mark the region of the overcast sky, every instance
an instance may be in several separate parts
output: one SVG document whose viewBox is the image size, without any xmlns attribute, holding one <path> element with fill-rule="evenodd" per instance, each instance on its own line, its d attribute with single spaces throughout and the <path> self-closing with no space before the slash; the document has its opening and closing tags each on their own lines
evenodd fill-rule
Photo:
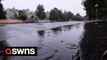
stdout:
<svg viewBox="0 0 107 60">
<path fill-rule="evenodd" d="M 76 14 L 76 13 L 80 13 L 83 17 L 85 15 L 85 11 L 83 10 L 83 6 L 81 4 L 82 0 L 6 0 L 2 1 L 3 4 L 5 9 L 10 8 L 16 7 L 14 8 L 19 9 L 30 9 L 32 11 L 36 10 L 36 9 L 38 5 L 39 4 L 43 4 L 46 11 L 49 11 L 55 7 L 59 8 L 57 9 L 62 9 L 64 11 L 65 10 L 70 11 Z"/>
</svg>

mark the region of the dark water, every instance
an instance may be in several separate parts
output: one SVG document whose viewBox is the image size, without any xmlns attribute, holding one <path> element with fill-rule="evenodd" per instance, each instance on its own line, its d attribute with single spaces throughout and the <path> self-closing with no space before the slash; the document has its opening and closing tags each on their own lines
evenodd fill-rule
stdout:
<svg viewBox="0 0 107 60">
<path fill-rule="evenodd" d="M 32 56 L 34 57 L 30 56 L 29 57 L 25 56 L 22 56 L 24 57 L 18 56 L 4 57 L 0 57 L 0 60 L 75 60 L 76 57 L 74 56 L 77 54 L 78 48 L 79 50 L 78 43 L 80 42 L 84 28 L 83 29 L 84 23 L 82 22 L 77 23 L 72 25 L 66 25 L 58 27 L 51 28 L 46 30 L 35 30 L 39 28 L 34 27 L 33 28 L 31 27 L 27 27 L 22 25 L 20 25 L 24 27 L 16 28 L 19 26 L 15 25 L 17 26 L 9 25 L 10 26 L 6 25 L 6 26 L 4 25 L 0 27 L 0 49 L 2 52 L 2 48 L 6 46 L 14 46 L 12 47 L 19 46 L 17 47 L 21 46 L 25 46 L 23 47 L 30 46 L 30 47 L 34 46 L 38 47 L 38 56 Z"/>
</svg>

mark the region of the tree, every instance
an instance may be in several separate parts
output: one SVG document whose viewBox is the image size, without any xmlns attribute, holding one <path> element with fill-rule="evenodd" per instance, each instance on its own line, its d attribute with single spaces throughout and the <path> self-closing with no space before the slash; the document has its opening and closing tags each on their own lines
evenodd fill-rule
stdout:
<svg viewBox="0 0 107 60">
<path fill-rule="evenodd" d="M 64 18 L 62 10 L 59 10 L 59 21 L 63 21 L 63 16 Z"/>
<path fill-rule="evenodd" d="M 72 12 L 68 11 L 61 12 L 63 11 L 58 9 L 59 8 L 55 8 L 53 9 L 52 9 L 50 13 L 50 17 L 49 17 L 51 21 L 68 21 L 73 19 L 73 15 L 74 15 Z"/>
<path fill-rule="evenodd" d="M 72 19 L 73 19 L 73 15 L 75 15 L 71 12 L 69 11 L 67 12 L 69 20 Z"/>
<path fill-rule="evenodd" d="M 73 15 L 75 15 L 73 13 L 69 11 L 67 13 L 66 10 L 63 14 L 63 20 L 64 20 L 68 21 L 73 19 Z"/>
<path fill-rule="evenodd" d="M 107 0 L 100 0 L 99 2 L 99 6 L 98 13 L 100 17 L 104 20 L 106 20 L 107 18 Z"/>
<path fill-rule="evenodd" d="M 20 13 L 18 18 L 24 20 L 24 22 L 27 18 L 27 15 L 25 13 L 21 13 L 21 15 Z"/>
<path fill-rule="evenodd" d="M 54 21 L 58 21 L 60 19 L 59 16 L 59 10 L 56 8 L 55 8 L 51 10 L 49 19 Z M 61 11 L 60 12 L 61 14 Z"/>
<path fill-rule="evenodd" d="M 46 14 L 44 10 L 44 6 L 42 5 L 38 5 L 36 12 L 36 14 L 39 18 L 43 20 L 44 19 L 46 18 Z"/>
<path fill-rule="evenodd" d="M 63 20 L 69 20 L 68 12 L 65 11 L 63 14 Z"/>
<path fill-rule="evenodd" d="M 20 16 L 22 13 L 26 13 L 22 10 L 19 10 L 18 12 Z"/>
<path fill-rule="evenodd" d="M 85 0 L 83 5 L 84 5 L 86 11 L 87 17 L 88 15 L 89 20 L 98 19 L 107 19 L 106 15 L 107 17 L 107 0 Z"/>
<path fill-rule="evenodd" d="M 3 10 L 3 5 L 1 4 L 1 0 L 0 1 L 0 19 L 6 19 L 5 12 Z"/>
<path fill-rule="evenodd" d="M 78 12 L 74 17 L 73 19 L 76 20 L 83 20 L 83 18 Z"/>
<path fill-rule="evenodd" d="M 96 0 L 86 0 L 84 1 L 84 5 L 86 12 L 87 17 L 88 15 L 89 20 L 91 20 L 95 19 L 96 15 L 96 10 L 95 6 Z"/>
</svg>

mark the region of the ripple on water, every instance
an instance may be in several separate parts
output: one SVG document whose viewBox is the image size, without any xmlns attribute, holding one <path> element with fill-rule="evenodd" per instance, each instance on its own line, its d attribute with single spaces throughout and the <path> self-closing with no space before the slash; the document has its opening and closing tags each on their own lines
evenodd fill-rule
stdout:
<svg viewBox="0 0 107 60">
<path fill-rule="evenodd" d="M 42 45 L 38 51 L 38 54 L 37 59 L 41 59 L 42 58 L 44 60 L 48 60 L 54 57 L 55 55 L 55 53 L 54 48 L 47 46 L 44 45 L 43 47 Z"/>
<path fill-rule="evenodd" d="M 67 43 L 65 46 L 66 48 L 71 49 L 78 49 L 78 45 L 70 43 Z"/>
</svg>

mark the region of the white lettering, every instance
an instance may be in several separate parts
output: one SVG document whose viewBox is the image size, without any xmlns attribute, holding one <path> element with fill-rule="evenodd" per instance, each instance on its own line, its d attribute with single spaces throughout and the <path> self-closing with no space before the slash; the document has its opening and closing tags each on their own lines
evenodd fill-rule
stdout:
<svg viewBox="0 0 107 60">
<path fill-rule="evenodd" d="M 13 55 L 17 54 L 17 49 L 15 48 L 12 49 L 12 54 L 15 54 Z"/>
<path fill-rule="evenodd" d="M 33 48 L 30 49 L 30 54 L 33 54 L 31 55 L 35 54 L 35 49 Z"/>
</svg>

